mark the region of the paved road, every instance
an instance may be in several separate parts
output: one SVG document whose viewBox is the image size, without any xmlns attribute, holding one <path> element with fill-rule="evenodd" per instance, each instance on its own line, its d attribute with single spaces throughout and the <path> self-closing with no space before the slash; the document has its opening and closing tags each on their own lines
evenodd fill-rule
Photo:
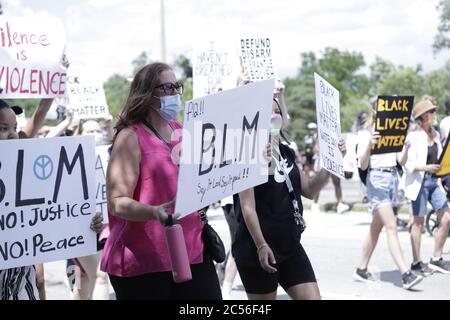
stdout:
<svg viewBox="0 0 450 320">
<path fill-rule="evenodd" d="M 307 208 L 305 215 L 308 226 L 302 237 L 302 242 L 309 256 L 314 268 L 323 299 L 417 299 L 421 300 L 432 299 L 450 299 L 450 275 L 435 274 L 425 279 L 410 292 L 401 288 L 401 277 L 389 253 L 385 232 L 381 235 L 369 267 L 376 275 L 379 280 L 374 284 L 366 284 L 352 280 L 352 274 L 359 261 L 361 253 L 362 239 L 366 236 L 371 219 L 371 215 L 367 211 L 351 212 L 339 215 L 332 211 L 313 215 Z M 53 262 L 45 265 L 46 275 L 46 286 L 48 299 L 71 299 L 64 281 L 65 269 L 65 262 Z M 228 229 L 221 209 L 209 211 L 210 222 L 220 234 L 227 248 L 230 244 Z M 351 202 L 358 201 L 362 198 L 360 187 L 357 181 L 343 181 L 344 199 Z M 411 263 L 411 247 L 408 233 L 400 230 L 399 234 L 401 243 L 407 262 Z M 422 246 L 422 253 L 424 258 L 429 259 L 433 248 L 433 239 L 424 234 Z M 240 280 L 236 279 L 232 293 L 232 299 L 247 299 Z M 321 197 L 323 203 L 334 201 L 333 188 L 330 183 L 324 190 Z M 450 261 L 450 238 L 445 246 L 444 257 Z M 278 299 L 289 299 L 285 292 L 280 288 L 278 294 Z M 111 298 L 115 298 L 111 287 Z M 308 207 L 309 201 L 305 201 L 305 207 Z"/>
</svg>

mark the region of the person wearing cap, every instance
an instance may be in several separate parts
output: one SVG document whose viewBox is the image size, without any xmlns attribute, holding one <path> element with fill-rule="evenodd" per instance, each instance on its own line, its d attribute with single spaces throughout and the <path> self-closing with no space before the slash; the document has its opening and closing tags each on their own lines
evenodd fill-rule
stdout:
<svg viewBox="0 0 450 320">
<path fill-rule="evenodd" d="M 414 218 L 411 230 L 411 239 L 413 259 L 412 269 L 425 275 L 430 275 L 435 271 L 443 273 L 450 273 L 450 263 L 443 260 L 442 255 L 443 250 L 448 234 L 450 226 L 450 212 L 446 196 L 439 186 L 438 178 L 435 174 L 441 167 L 438 162 L 442 149 L 441 141 L 439 133 L 433 127 L 437 121 L 436 111 L 438 107 L 429 100 L 422 100 L 414 106 L 413 112 L 415 120 L 419 128 L 415 131 L 408 134 L 406 141 L 410 141 L 411 145 L 408 155 L 408 159 L 405 165 L 406 171 L 406 179 L 405 196 L 412 201 L 412 210 Z M 420 252 L 421 241 L 424 219 L 427 214 L 427 202 L 429 202 L 437 213 L 440 222 L 435 237 L 435 245 L 433 255 L 428 264 L 422 262 Z"/>
<path fill-rule="evenodd" d="M 399 182 L 397 168 L 396 169 L 397 162 L 402 166 L 406 161 L 407 151 L 409 147 L 408 142 L 401 152 L 395 153 L 394 152 L 382 154 L 371 154 L 372 146 L 377 144 L 381 136 L 378 132 L 374 132 L 374 115 L 376 112 L 376 98 L 371 101 L 372 108 L 368 119 L 363 126 L 363 130 L 359 130 L 358 135 L 358 139 L 357 156 L 358 166 L 363 172 L 367 172 L 366 180 L 367 194 L 371 203 L 371 209 L 373 216 L 368 235 L 364 241 L 361 260 L 353 275 L 356 280 L 368 283 L 372 283 L 376 281 L 375 277 L 368 269 L 368 265 L 377 243 L 380 234 L 384 227 L 386 232 L 388 245 L 391 255 L 401 274 L 403 288 L 408 290 L 412 288 L 422 281 L 423 277 L 412 272 L 407 266 L 403 254 L 397 231 L 397 220 L 393 209 L 397 204 L 397 192 Z"/>
</svg>

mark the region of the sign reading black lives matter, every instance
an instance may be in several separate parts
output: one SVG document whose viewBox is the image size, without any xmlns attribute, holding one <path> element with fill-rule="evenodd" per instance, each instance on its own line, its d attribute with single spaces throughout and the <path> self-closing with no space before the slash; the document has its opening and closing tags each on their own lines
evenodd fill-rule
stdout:
<svg viewBox="0 0 450 320">
<path fill-rule="evenodd" d="M 0 269 L 16 267 L 89 255 L 96 252 L 96 233 L 90 229 L 91 220 L 96 211 L 95 184 L 95 151 L 93 136 L 40 139 L 6 140 L 0 141 L 0 217 Z"/>
<path fill-rule="evenodd" d="M 79 119 L 84 119 L 105 118 L 109 115 L 109 111 L 103 86 L 101 82 L 92 80 L 91 79 L 79 76 L 71 76 L 67 78 L 67 95 L 69 107 L 74 110 L 74 118 Z"/>
<path fill-rule="evenodd" d="M 414 96 L 379 96 L 377 100 L 377 108 L 375 124 L 375 131 L 379 132 L 381 136 L 377 144 L 372 146 L 371 154 L 381 154 L 393 152 L 400 152 L 403 147 L 409 125 L 409 123 L 414 101 Z"/>
<path fill-rule="evenodd" d="M 244 74 L 248 76 L 250 82 L 262 81 L 276 78 L 275 70 L 272 59 L 272 50 L 270 38 L 242 38 L 240 41 L 240 45 L 239 50 Z"/>
<path fill-rule="evenodd" d="M 318 136 L 320 152 L 320 158 L 324 168 L 331 173 L 339 177 L 344 178 L 343 157 L 338 147 L 338 143 L 341 136 L 340 111 L 339 91 L 332 86 L 325 80 L 314 72 L 315 84 L 316 108 L 318 131 Z"/>
<path fill-rule="evenodd" d="M 226 197 L 268 181 L 268 163 L 264 156 L 264 152 L 269 139 L 270 125 L 274 80 L 265 80 L 214 94 L 187 102 L 185 106 L 181 159 L 175 212 L 184 216 Z"/>
</svg>

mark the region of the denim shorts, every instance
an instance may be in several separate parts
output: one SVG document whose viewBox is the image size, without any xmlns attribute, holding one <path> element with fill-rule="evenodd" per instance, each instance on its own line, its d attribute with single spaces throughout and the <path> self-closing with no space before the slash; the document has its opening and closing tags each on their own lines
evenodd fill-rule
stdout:
<svg viewBox="0 0 450 320">
<path fill-rule="evenodd" d="M 382 171 L 378 169 L 370 169 L 367 176 L 367 194 L 371 202 L 371 207 L 372 211 L 376 210 L 383 206 L 389 205 L 393 207 L 397 206 L 398 202 L 397 198 L 398 184 L 398 179 L 397 170 L 393 167 L 390 172 Z"/>
<path fill-rule="evenodd" d="M 413 215 L 422 217 L 427 215 L 427 202 L 430 202 L 434 211 L 438 211 L 443 209 L 448 208 L 448 204 L 447 199 L 443 191 L 439 188 L 438 179 L 431 175 L 433 174 L 425 173 L 421 188 L 418 195 L 417 199 L 414 201 L 412 201 L 412 205 Z"/>
</svg>

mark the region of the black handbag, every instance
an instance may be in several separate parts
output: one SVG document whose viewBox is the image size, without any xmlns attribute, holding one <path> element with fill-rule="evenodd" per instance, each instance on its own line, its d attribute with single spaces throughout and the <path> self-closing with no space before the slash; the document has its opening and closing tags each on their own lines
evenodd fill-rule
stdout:
<svg viewBox="0 0 450 320">
<path fill-rule="evenodd" d="M 225 248 L 223 242 L 218 234 L 208 222 L 205 209 L 199 212 L 202 221 L 204 222 L 204 225 L 202 233 L 202 239 L 204 243 L 205 250 L 211 257 L 216 263 L 220 263 L 224 262 L 226 255 Z"/>
</svg>

